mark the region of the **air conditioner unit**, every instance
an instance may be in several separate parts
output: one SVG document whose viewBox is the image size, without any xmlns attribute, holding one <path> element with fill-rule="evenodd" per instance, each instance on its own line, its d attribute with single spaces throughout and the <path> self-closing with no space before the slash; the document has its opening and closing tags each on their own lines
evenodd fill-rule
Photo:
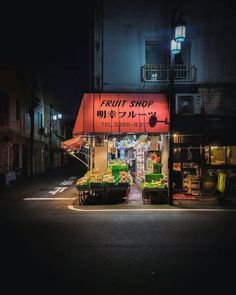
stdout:
<svg viewBox="0 0 236 295">
<path fill-rule="evenodd" d="M 200 114 L 202 109 L 202 96 L 197 93 L 179 93 L 177 94 L 176 95 L 176 114 Z"/>
</svg>

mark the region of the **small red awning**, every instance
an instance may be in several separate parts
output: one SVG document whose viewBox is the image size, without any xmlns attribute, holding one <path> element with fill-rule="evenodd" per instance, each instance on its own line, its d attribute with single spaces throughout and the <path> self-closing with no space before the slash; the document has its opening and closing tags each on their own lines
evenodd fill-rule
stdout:
<svg viewBox="0 0 236 295">
<path fill-rule="evenodd" d="M 83 97 L 74 127 L 73 132 L 73 136 L 84 134 L 111 134 L 130 133 L 134 134 L 136 133 L 140 134 L 147 133 L 169 133 L 169 109 L 167 97 L 165 94 L 148 93 L 85 93 Z"/>
<path fill-rule="evenodd" d="M 85 142 L 83 138 L 81 137 L 83 136 L 77 136 L 75 137 L 74 137 L 63 142 L 61 142 L 61 147 L 67 150 L 70 149 L 80 149 L 83 143 Z"/>
</svg>

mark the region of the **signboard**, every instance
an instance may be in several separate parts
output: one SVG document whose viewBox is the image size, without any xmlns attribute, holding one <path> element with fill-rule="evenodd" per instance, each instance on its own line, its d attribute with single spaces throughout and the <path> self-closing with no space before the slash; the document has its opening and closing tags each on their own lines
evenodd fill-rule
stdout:
<svg viewBox="0 0 236 295">
<path fill-rule="evenodd" d="M 226 181 L 226 174 L 222 172 L 221 171 L 218 175 L 217 186 L 217 190 L 223 193 L 225 189 Z"/>
<path fill-rule="evenodd" d="M 80 134 L 113 134 L 128 133 L 132 134 L 153 133 L 169 133 L 169 118 L 168 103 L 166 95 L 162 94 L 134 93 L 86 93 L 83 97 L 74 128 L 73 133 L 74 136 Z"/>
</svg>

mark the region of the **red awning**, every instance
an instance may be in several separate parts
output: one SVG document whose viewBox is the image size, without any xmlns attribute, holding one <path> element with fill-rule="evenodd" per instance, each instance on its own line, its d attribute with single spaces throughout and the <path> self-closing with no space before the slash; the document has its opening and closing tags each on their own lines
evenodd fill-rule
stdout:
<svg viewBox="0 0 236 295">
<path fill-rule="evenodd" d="M 143 93 L 85 93 L 82 99 L 81 105 L 77 117 L 73 132 L 74 136 L 81 134 L 113 134 L 128 133 L 132 134 L 155 133 L 169 133 L 169 110 L 167 98 L 165 94 Z"/>
<path fill-rule="evenodd" d="M 83 136 L 74 136 L 76 137 L 67 140 L 63 142 L 61 142 L 61 147 L 67 150 L 70 149 L 80 149 L 83 143 L 85 142 L 83 138 L 81 137 Z"/>
</svg>

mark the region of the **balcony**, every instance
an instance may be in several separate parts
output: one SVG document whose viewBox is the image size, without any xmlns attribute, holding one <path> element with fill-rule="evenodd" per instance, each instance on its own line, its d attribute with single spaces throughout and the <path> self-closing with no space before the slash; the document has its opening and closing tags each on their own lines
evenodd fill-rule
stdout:
<svg viewBox="0 0 236 295">
<path fill-rule="evenodd" d="M 170 66 L 166 64 L 145 64 L 142 68 L 142 78 L 144 81 L 151 82 L 169 82 L 170 72 Z M 197 73 L 197 69 L 196 66 L 192 65 L 188 65 L 176 64 L 174 67 L 174 77 L 175 83 L 179 84 L 184 83 L 192 83 L 196 82 Z"/>
</svg>

